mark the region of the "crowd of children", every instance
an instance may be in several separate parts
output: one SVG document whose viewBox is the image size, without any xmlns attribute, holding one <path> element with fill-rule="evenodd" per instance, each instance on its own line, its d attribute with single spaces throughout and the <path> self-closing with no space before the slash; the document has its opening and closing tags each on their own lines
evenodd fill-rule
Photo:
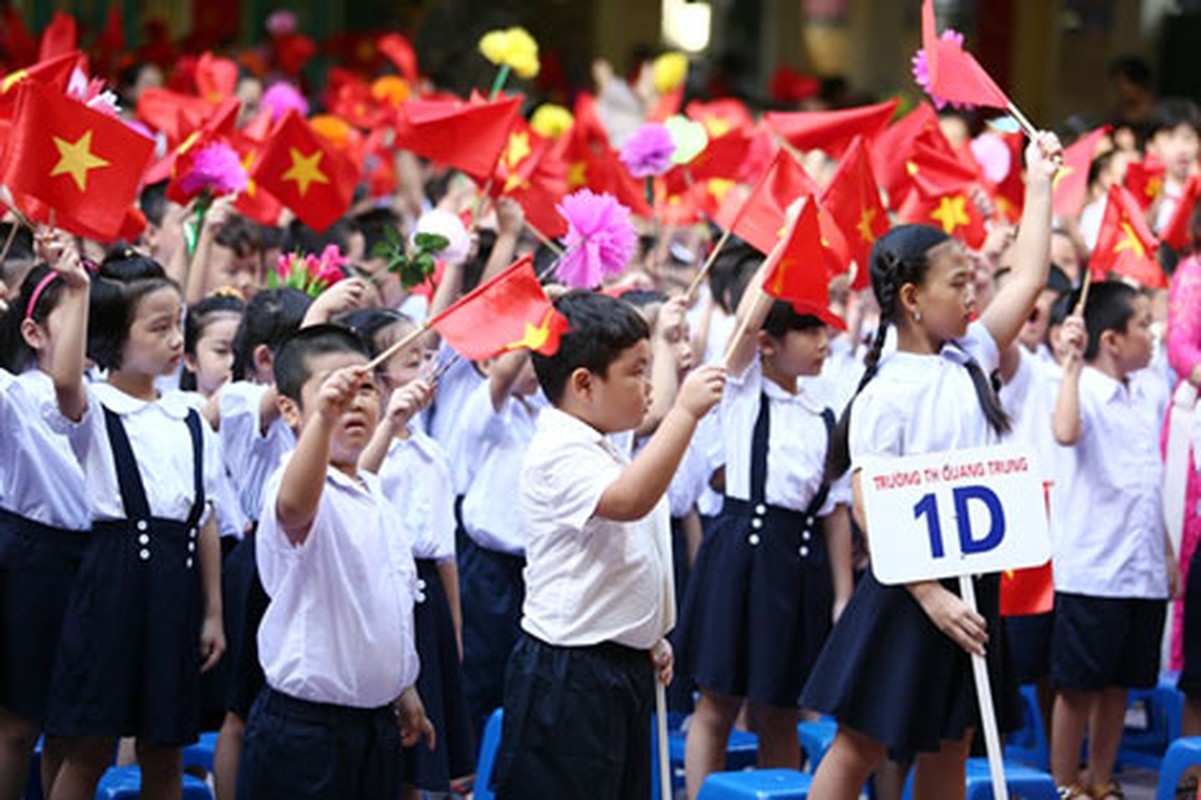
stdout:
<svg viewBox="0 0 1201 800">
<path fill-rule="evenodd" d="M 1129 689 L 1154 685 L 1162 667 L 1182 668 L 1186 733 L 1201 734 L 1201 499 L 1189 423 L 1201 378 L 1201 258 L 1164 249 L 1171 291 L 1086 272 L 1112 194 L 1131 162 L 1163 164 L 1163 188 L 1144 212 L 1156 232 L 1172 224 L 1179 204 L 1195 202 L 1201 114 L 1189 100 L 1162 101 L 1138 137 L 1113 135 L 1088 156 L 1089 183 L 1080 214 L 1053 214 L 1053 194 L 1065 154 L 1056 135 L 1042 132 L 1024 148 L 1021 219 L 992 213 L 985 242 L 970 246 L 937 225 L 899 224 L 873 239 L 864 283 L 837 276 L 817 306 L 776 299 L 766 285 L 775 263 L 736 236 L 722 243 L 698 291 L 686 290 L 722 233 L 699 225 L 651 224 L 622 273 L 590 288 L 560 286 L 547 268 L 557 257 L 513 199 L 490 200 L 454 171 L 401 153 L 401 188 L 362 204 L 319 233 L 295 219 L 276 227 L 248 221 L 221 198 L 200 216 L 166 198 L 162 182 L 142 189 L 146 233 L 112 247 L 9 216 L 3 261 L 7 305 L 0 327 L 0 800 L 21 798 L 35 742 L 42 736 L 41 783 L 50 800 L 86 800 L 115 758 L 138 760 L 144 798 L 179 797 L 183 749 L 203 730 L 220 730 L 212 772 L 218 799 L 413 797 L 467 792 L 487 719 L 505 710 L 492 784 L 500 799 L 649 797 L 656 680 L 687 719 L 686 792 L 692 798 L 723 761 L 735 725 L 758 733 L 758 766 L 799 768 L 801 713 L 832 714 L 839 732 L 815 776 L 810 797 L 855 799 L 874 776 L 878 797 L 896 797 L 911 765 L 916 797 L 962 797 L 965 761 L 981 726 L 969 655 L 985 655 L 1003 731 L 1018 726 L 1017 683 L 1039 683 L 1051 735 L 1051 770 L 1063 798 L 1122 798 L 1114 770 Z M 873 574 L 862 501 L 858 473 L 866 461 L 1017 441 L 1035 448 L 1047 483 L 1053 544 L 1054 610 L 1001 617 L 1001 576 L 976 578 L 977 610 L 947 581 L 884 586 Z M 529 253 L 565 326 L 553 353 L 513 347 L 484 360 L 464 360 L 425 323 Z M 391 234 L 435 229 L 446 235 L 435 280 L 406 288 L 376 247 Z M 316 295 L 266 278 L 284 253 L 332 254 L 342 279 Z M 1165 526 L 1165 452 L 1184 441 L 1180 539 Z M 949 114 L 937 139 L 966 154 L 962 119 Z M 1169 664 L 1160 661 L 1170 599 L 1179 599 Z M 821 184 L 838 161 L 816 150 L 803 157 Z"/>
</svg>

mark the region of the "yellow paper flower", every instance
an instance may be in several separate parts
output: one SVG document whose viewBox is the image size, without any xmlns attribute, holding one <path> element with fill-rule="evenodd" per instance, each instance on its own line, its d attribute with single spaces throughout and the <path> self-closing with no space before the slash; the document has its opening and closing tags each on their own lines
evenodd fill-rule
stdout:
<svg viewBox="0 0 1201 800">
<path fill-rule="evenodd" d="M 323 113 L 322 115 L 316 115 L 309 120 L 312 130 L 339 149 L 345 148 L 349 141 L 351 126 L 343 118 Z"/>
<path fill-rule="evenodd" d="M 479 43 L 480 52 L 491 62 L 499 66 L 509 66 L 519 77 L 528 79 L 536 76 L 540 68 L 537 43 L 525 29 L 520 27 L 513 27 L 508 29 L 490 31 L 482 37 Z"/>
<path fill-rule="evenodd" d="M 683 84 L 686 78 L 689 64 L 686 56 L 679 52 L 670 52 L 657 57 L 653 63 L 653 80 L 656 91 L 660 94 L 666 94 L 676 89 Z"/>
<path fill-rule="evenodd" d="M 532 116 L 530 122 L 530 127 L 541 136 L 552 139 L 556 139 L 568 132 L 572 127 L 574 120 L 571 112 L 562 106 L 549 103 L 545 103 L 538 107 Z"/>
<path fill-rule="evenodd" d="M 407 81 L 399 76 L 387 75 L 376 79 L 371 86 L 371 94 L 373 98 L 393 108 L 399 107 L 410 95 L 410 88 Z"/>
</svg>

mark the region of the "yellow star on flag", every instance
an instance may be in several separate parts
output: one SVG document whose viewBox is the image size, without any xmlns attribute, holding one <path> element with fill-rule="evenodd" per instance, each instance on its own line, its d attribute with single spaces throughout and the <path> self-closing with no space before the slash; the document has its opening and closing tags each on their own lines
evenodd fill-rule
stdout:
<svg viewBox="0 0 1201 800">
<path fill-rule="evenodd" d="M 256 183 L 251 176 L 252 174 L 252 169 L 255 159 L 255 155 L 253 151 L 247 153 L 241 160 L 241 164 L 247 176 L 245 194 L 249 197 L 253 198 L 256 193 Z"/>
<path fill-rule="evenodd" d="M 526 180 L 518 173 L 514 172 L 508 176 L 504 185 L 503 192 L 507 194 L 519 188 L 526 188 L 530 185 L 528 180 Z"/>
<path fill-rule="evenodd" d="M 1053 192 L 1058 190 L 1059 186 L 1063 179 L 1064 179 L 1076 171 L 1074 167 L 1067 165 L 1063 165 L 1056 173 L 1053 179 Z"/>
<path fill-rule="evenodd" d="M 919 171 L 919 167 L 915 162 L 911 161 L 906 161 L 905 168 L 908 175 L 912 176 L 916 175 Z"/>
<path fill-rule="evenodd" d="M 283 174 L 282 179 L 296 182 L 298 186 L 298 191 L 302 199 L 306 194 L 308 189 L 312 183 L 329 184 L 330 180 L 324 173 L 320 171 L 319 166 L 324 154 L 321 150 L 317 150 L 307 156 L 294 147 L 290 147 L 289 151 L 292 163 L 291 167 Z"/>
<path fill-rule="evenodd" d="M 1120 226 L 1124 234 L 1122 241 L 1117 244 L 1114 249 L 1114 253 L 1119 253 L 1125 251 L 1132 251 L 1138 258 L 1145 258 L 1147 254 L 1145 248 L 1129 222 L 1122 222 Z"/>
<path fill-rule="evenodd" d="M 553 308 L 547 310 L 537 327 L 526 321 L 522 338 L 516 341 L 505 345 L 504 350 L 509 351 L 520 349 L 527 349 L 535 351 L 544 346 L 549 338 L 550 332 L 550 321 L 554 312 Z"/>
<path fill-rule="evenodd" d="M 710 117 L 704 121 L 704 125 L 708 134 L 711 139 L 719 138 L 730 131 L 732 127 L 732 123 L 727 119 L 720 117 Z"/>
<path fill-rule="evenodd" d="M 89 170 L 110 166 L 110 162 L 94 154 L 91 149 L 93 131 L 89 129 L 76 142 L 70 142 L 53 135 L 53 141 L 59 152 L 60 158 L 50 173 L 50 177 L 67 174 L 71 176 L 80 192 L 86 191 Z"/>
<path fill-rule="evenodd" d="M 0 86 L 0 93 L 6 93 L 16 84 L 22 80 L 28 75 L 27 71 L 23 69 L 19 69 L 5 76 Z"/>
<path fill-rule="evenodd" d="M 872 244 L 877 238 L 872 228 L 871 224 L 877 214 L 877 210 L 865 208 L 862 213 L 860 220 L 856 228 L 865 242 Z"/>
<path fill-rule="evenodd" d="M 1153 199 L 1159 195 L 1163 188 L 1163 179 L 1157 176 L 1149 179 L 1144 191 L 1147 198 Z"/>
<path fill-rule="evenodd" d="M 970 218 L 967 212 L 966 205 L 967 199 L 963 194 L 951 197 L 945 196 L 941 198 L 937 209 L 930 213 L 930 218 L 941 223 L 944 232 L 950 235 L 959 227 L 970 225 Z"/>
<path fill-rule="evenodd" d="M 720 178 L 712 178 L 707 181 L 707 191 L 719 204 L 723 201 L 727 193 L 736 185 L 734 181 Z"/>
<path fill-rule="evenodd" d="M 568 186 L 573 189 L 583 186 L 587 183 L 587 162 L 583 161 L 578 161 L 571 164 L 569 168 L 568 177 Z"/>
<path fill-rule="evenodd" d="M 504 162 L 507 167 L 512 169 L 521 163 L 524 159 L 530 155 L 531 151 L 528 134 L 523 131 L 510 134 L 504 157 Z"/>
</svg>

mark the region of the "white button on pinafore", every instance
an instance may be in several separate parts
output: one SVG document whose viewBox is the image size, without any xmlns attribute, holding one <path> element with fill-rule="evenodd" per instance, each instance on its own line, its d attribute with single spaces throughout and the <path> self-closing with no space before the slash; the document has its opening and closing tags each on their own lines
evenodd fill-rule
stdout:
<svg viewBox="0 0 1201 800">
<path fill-rule="evenodd" d="M 150 556 L 150 551 L 144 548 L 139 551 L 139 558 L 144 561 L 149 560 Z"/>
<path fill-rule="evenodd" d="M 144 531 L 148 530 L 148 522 L 145 520 L 138 520 L 136 523 L 136 528 L 140 531 Z"/>
<path fill-rule="evenodd" d="M 753 546 L 759 545 L 760 540 L 760 536 L 756 533 L 752 533 L 748 538 L 748 542 Z"/>
</svg>

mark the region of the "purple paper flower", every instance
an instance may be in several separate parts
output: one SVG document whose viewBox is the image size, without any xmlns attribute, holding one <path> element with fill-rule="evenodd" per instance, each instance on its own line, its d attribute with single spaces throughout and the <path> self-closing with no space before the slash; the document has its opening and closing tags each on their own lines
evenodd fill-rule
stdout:
<svg viewBox="0 0 1201 800">
<path fill-rule="evenodd" d="M 286 81 L 280 81 L 271 85 L 264 93 L 260 102 L 261 106 L 271 109 L 273 122 L 277 122 L 284 117 L 287 111 L 295 109 L 301 116 L 307 116 L 309 109 L 308 102 L 295 86 Z"/>
<path fill-rule="evenodd" d="M 672 165 L 672 156 L 675 151 L 675 144 L 667 127 L 658 123 L 645 123 L 627 139 L 620 152 L 620 157 L 635 178 L 655 177 L 665 173 Z"/>
<path fill-rule="evenodd" d="M 637 235 L 629 218 L 630 210 L 608 193 L 596 194 L 587 189 L 581 189 L 562 200 L 557 209 L 570 226 L 564 240 L 566 250 L 557 267 L 557 275 L 564 285 L 575 288 L 595 289 L 605 278 L 622 274 L 636 249 Z"/>
<path fill-rule="evenodd" d="M 212 142 L 197 153 L 188 172 L 181 180 L 181 189 L 189 196 L 206 190 L 213 195 L 221 195 L 239 192 L 245 189 L 247 184 L 247 174 L 236 151 L 223 142 Z"/>
<path fill-rule="evenodd" d="M 929 96 L 936 108 L 940 110 L 949 105 L 953 107 L 968 110 L 975 108 L 975 104 L 967 103 L 960 103 L 942 98 L 931 91 L 931 79 L 929 71 L 928 59 L 924 49 L 918 49 L 912 58 L 912 68 L 915 81 Z M 949 28 L 943 31 L 940 37 L 942 41 L 952 42 L 962 49 L 965 39 L 964 34 Z"/>
</svg>

